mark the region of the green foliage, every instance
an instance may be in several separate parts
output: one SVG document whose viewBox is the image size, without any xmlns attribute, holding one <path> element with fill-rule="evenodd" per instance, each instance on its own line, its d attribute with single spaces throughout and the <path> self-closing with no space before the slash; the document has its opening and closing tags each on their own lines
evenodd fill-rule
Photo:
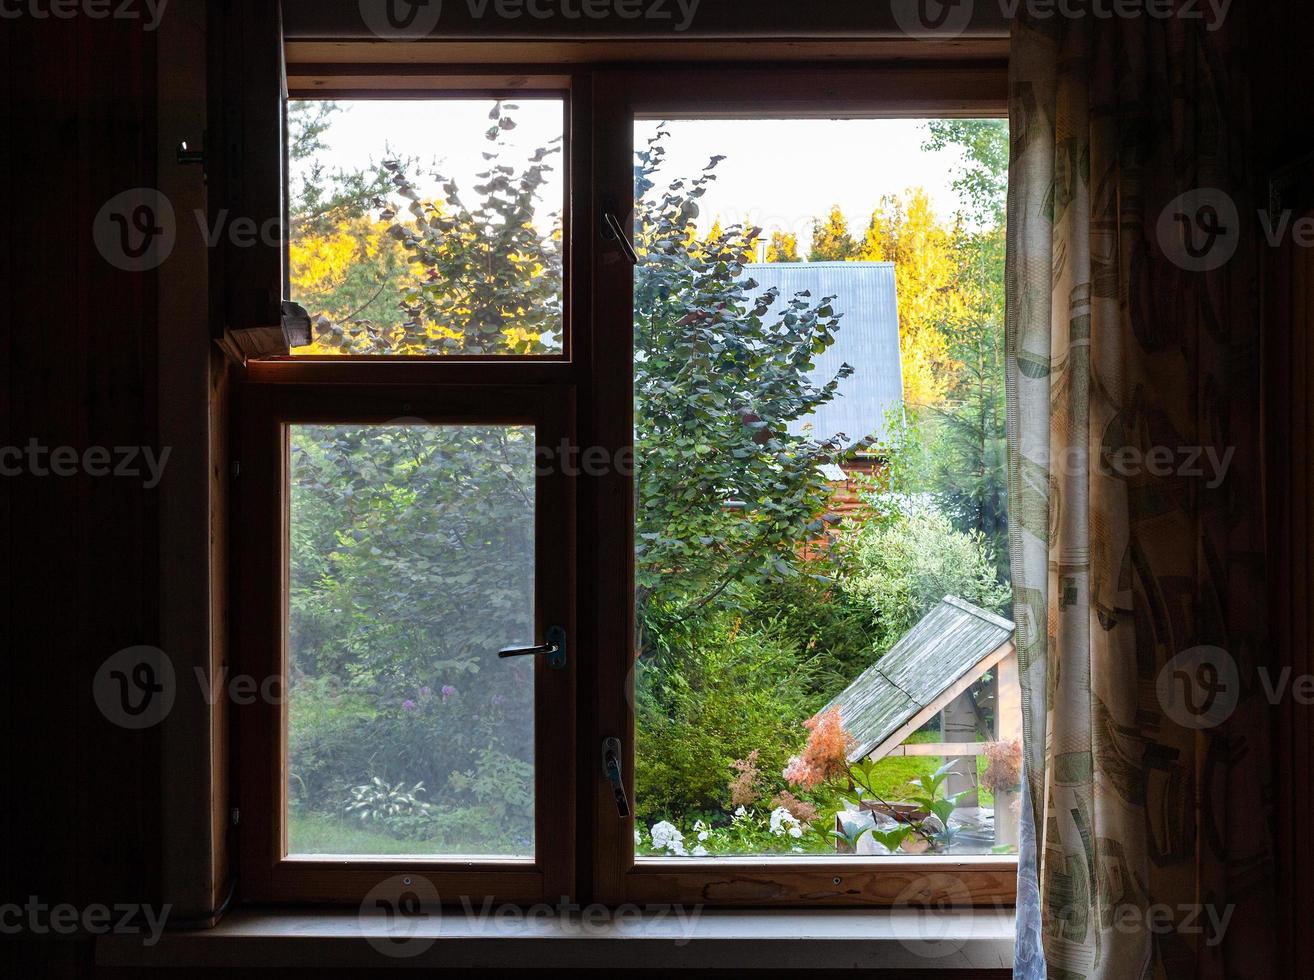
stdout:
<svg viewBox="0 0 1314 980">
<path fill-rule="evenodd" d="M 429 804 L 418 799 L 425 791 L 423 782 L 417 782 L 408 788 L 404 782 L 389 784 L 376 776 L 367 783 L 353 788 L 349 801 L 343 809 L 346 814 L 365 823 L 392 825 L 428 814 Z"/>
<path fill-rule="evenodd" d="M 1011 590 L 997 581 L 992 549 L 979 533 L 957 531 L 946 516 L 919 499 L 880 520 L 870 521 L 853 536 L 855 571 L 844 587 L 867 605 L 875 615 L 876 651 L 882 653 L 889 649 L 941 599 L 951 594 L 991 611 L 1002 612 L 1011 598 Z"/>
<path fill-rule="evenodd" d="M 841 586 L 849 574 L 851 562 L 844 549 L 832 549 L 828 554 L 807 563 L 805 573 L 760 585 L 745 599 L 745 614 L 755 622 L 770 622 L 775 635 L 795 649 L 814 666 L 811 673 L 812 691 L 823 704 L 835 695 L 872 663 L 875 636 L 870 606 Z"/>
<path fill-rule="evenodd" d="M 810 693 L 812 667 L 770 627 L 752 628 L 727 613 L 700 621 L 693 630 L 672 619 L 655 624 L 663 647 L 637 661 L 635 682 L 636 756 L 644 762 L 636 771 L 636 814 L 642 819 L 701 811 L 728 812 L 731 808 L 728 784 L 734 772 L 733 763 L 759 749 L 759 768 L 764 775 L 763 796 L 784 785 L 780 778 L 799 719 L 808 717 L 818 705 Z"/>
<path fill-rule="evenodd" d="M 423 347 L 432 353 L 543 353 L 561 350 L 563 260 L 559 225 L 544 233 L 535 226 L 542 188 L 552 168 L 547 161 L 561 150 L 559 146 L 539 147 L 522 168 L 504 162 L 504 136 L 517 125 L 509 114 L 518 107 L 496 102 L 489 115 L 487 169 L 476 176 L 483 182 L 473 187 L 478 200 L 468 203 L 453 180 L 442 181 L 443 202 L 423 202 L 397 166 L 397 194 L 411 202 L 406 208 L 412 223 L 394 225 L 394 232 L 426 272 L 425 281 L 406 290 L 400 303 L 410 318 L 405 326 L 411 332 L 423 331 Z"/>
<path fill-rule="evenodd" d="M 928 121 L 929 139 L 922 145 L 925 150 L 937 151 L 953 145 L 963 149 L 967 161 L 953 180 L 953 188 L 969 201 L 971 216 L 983 224 L 999 226 L 1003 223 L 1007 189 L 1007 173 L 1009 157 L 1009 123 L 1003 119 L 944 119 Z"/>
<path fill-rule="evenodd" d="M 351 171 L 337 170 L 330 173 L 316 158 L 327 149 L 323 136 L 331 127 L 331 118 L 342 110 L 338 103 L 316 100 L 292 100 L 288 103 L 289 163 L 301 170 L 289 192 L 291 225 L 290 234 L 293 239 L 304 235 L 323 234 L 341 220 L 361 217 L 367 214 L 378 196 L 387 192 L 392 186 L 388 170 L 381 164 Z"/>
<path fill-rule="evenodd" d="M 818 464 L 833 459 L 838 446 L 789 434 L 786 426 L 833 398 L 839 381 L 853 372 L 848 366 L 820 387 L 808 380 L 815 356 L 831 346 L 840 321 L 826 297 L 814 303 L 806 292 L 782 301 L 777 288 L 759 294 L 758 284 L 744 273 L 744 259 L 759 230 L 732 225 L 714 240 L 691 247 L 693 221 L 718 159 L 692 180 L 677 179 L 659 193 L 652 178 L 664 159 L 661 130 L 640 154 L 636 171 L 638 248 L 641 258 L 635 278 L 635 429 L 637 469 L 637 580 L 641 621 L 649 603 L 697 614 L 735 585 L 753 586 L 798 574 L 800 545 L 822 531 L 828 488 Z"/>
<path fill-rule="evenodd" d="M 876 517 L 863 529 L 838 533 L 826 518 L 830 488 L 817 469 L 839 453 L 824 432 L 815 441 L 789 434 L 788 425 L 830 400 L 849 367 L 821 385 L 807 377 L 841 325 L 829 298 L 762 292 L 744 270 L 757 248 L 760 229 L 718 225 L 705 240 L 694 235 L 699 200 L 715 176 L 717 157 L 699 176 L 657 188 L 653 178 L 664 157 L 663 132 L 638 155 L 636 174 L 635 364 L 637 496 L 636 810 L 645 823 L 667 816 L 689 846 L 714 853 L 823 852 L 835 846 L 824 818 L 796 835 L 771 802 L 799 725 L 948 593 L 996 610 L 1007 603 L 999 541 L 1003 526 L 1001 228 L 948 232 L 959 301 L 927 314 L 927 331 L 946 338 L 954 366 L 942 404 L 911 416 L 889 454 L 889 474 L 870 494 Z M 297 851 L 395 854 L 400 839 L 414 853 L 528 853 L 533 832 L 531 664 L 492 660 L 501 643 L 529 639 L 533 444 L 526 431 L 514 428 L 343 425 L 294 428 L 291 575 L 290 833 Z M 560 227 L 535 222 L 555 145 L 512 161 L 505 145 L 515 107 L 499 103 L 491 111 L 486 169 L 469 194 L 448 179 L 438 200 L 423 200 L 399 157 L 351 174 L 311 166 L 294 194 L 293 235 L 303 243 L 300 298 L 319 308 L 318 349 L 354 353 L 538 353 L 560 350 L 562 257 Z M 978 154 L 961 187 L 986 214 L 999 145 L 994 128 L 932 125 L 932 139 L 970 144 Z M 947 805 L 926 759 L 881 761 L 868 774 L 872 790 L 925 798 L 931 813 Z M 330 103 L 293 106 L 293 160 L 314 163 L 334 110 Z M 816 228 L 810 259 L 862 258 L 837 207 Z M 755 753 L 757 799 L 731 817 L 734 763 Z M 776 232 L 766 252 L 770 261 L 798 261 L 794 237 Z M 823 788 L 802 801 L 835 813 L 835 789 Z M 894 850 L 912 829 L 896 828 L 881 841 Z"/>
<path fill-rule="evenodd" d="M 327 149 L 324 139 L 334 116 L 342 110 L 338 103 L 316 100 L 293 100 L 288 103 L 289 159 L 293 172 L 289 189 L 289 263 L 291 275 L 291 297 L 320 318 L 319 332 L 332 334 L 332 327 L 364 321 L 384 330 L 395 330 L 403 319 L 397 300 L 404 281 L 414 276 L 396 242 L 382 237 L 383 228 L 370 216 L 378 201 L 393 188 L 391 173 L 381 162 L 362 169 L 329 171 L 319 159 Z"/>
</svg>

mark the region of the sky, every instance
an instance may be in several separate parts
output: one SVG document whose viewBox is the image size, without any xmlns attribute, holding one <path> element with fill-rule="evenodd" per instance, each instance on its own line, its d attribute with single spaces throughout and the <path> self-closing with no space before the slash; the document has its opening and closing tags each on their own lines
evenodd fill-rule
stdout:
<svg viewBox="0 0 1314 980">
<path fill-rule="evenodd" d="M 665 176 L 697 176 L 713 154 L 726 156 L 717 169 L 718 177 L 705 196 L 698 226 L 704 234 L 718 217 L 724 227 L 737 222 L 797 234 L 801 253 L 806 251 L 814 218 L 826 216 L 833 204 L 842 208 L 854 236 L 860 238 L 881 196 L 919 186 L 926 190 L 937 214 L 948 221 L 960 205 L 951 183 L 962 156 L 957 148 L 931 153 L 921 148 L 928 135 L 925 119 L 792 120 L 664 120 L 670 135 Z M 366 100 L 344 103 L 324 137 L 329 149 L 318 158 L 329 170 L 361 168 L 392 154 L 415 157 L 424 173 L 436 167 L 463 188 L 471 188 L 483 166 L 491 100 Z M 563 113 L 560 101 L 519 99 L 512 114 L 518 126 L 511 135 L 525 156 L 563 133 Z M 556 211 L 563 193 L 559 164 L 545 191 L 546 211 Z M 640 119 L 635 126 L 635 146 L 641 148 L 660 122 Z M 421 180 L 418 187 L 425 196 L 438 193 L 435 182 Z"/>
</svg>

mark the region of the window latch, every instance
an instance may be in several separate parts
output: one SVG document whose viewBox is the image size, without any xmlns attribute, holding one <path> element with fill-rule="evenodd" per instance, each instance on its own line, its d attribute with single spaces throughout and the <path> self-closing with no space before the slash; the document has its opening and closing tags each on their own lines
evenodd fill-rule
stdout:
<svg viewBox="0 0 1314 980">
<path fill-rule="evenodd" d="M 567 653 L 566 632 L 562 626 L 550 626 L 546 633 L 546 642 L 532 646 L 519 646 L 515 645 L 504 647 L 498 652 L 498 657 L 502 659 L 524 656 L 546 655 L 548 666 L 553 669 L 563 669 L 567 662 Z"/>
<path fill-rule="evenodd" d="M 630 813 L 628 801 L 624 785 L 621 761 L 621 743 L 619 738 L 609 737 L 602 741 L 602 771 L 609 781 L 620 818 L 628 817 Z"/>
<path fill-rule="evenodd" d="M 629 237 L 620 221 L 612 211 L 608 210 L 602 212 L 601 234 L 603 238 L 609 241 L 615 241 L 631 265 L 637 265 L 639 261 L 638 256 Z"/>
</svg>

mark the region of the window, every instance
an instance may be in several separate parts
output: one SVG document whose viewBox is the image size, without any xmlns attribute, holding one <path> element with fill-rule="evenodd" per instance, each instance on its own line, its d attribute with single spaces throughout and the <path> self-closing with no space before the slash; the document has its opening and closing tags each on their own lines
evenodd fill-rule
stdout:
<svg viewBox="0 0 1314 980">
<path fill-rule="evenodd" d="M 843 432 L 821 414 L 851 372 L 826 354 L 860 306 L 829 287 L 836 277 L 875 294 L 894 285 L 891 261 L 783 263 L 803 232 L 693 210 L 714 195 L 708 173 L 662 170 L 663 158 L 732 142 L 770 172 L 790 139 L 818 182 L 836 146 L 811 145 L 789 127 L 807 127 L 870 153 L 907 120 L 997 115 L 1003 91 L 998 72 L 692 70 L 673 75 L 603 71 L 521 76 L 512 92 L 415 71 L 408 90 L 356 73 L 345 91 L 290 90 L 290 292 L 312 315 L 311 345 L 249 366 L 242 392 L 239 653 L 253 674 L 283 677 L 287 697 L 239 709 L 243 893 L 259 900 L 357 902 L 387 875 L 423 875 L 440 894 L 522 902 L 586 894 L 603 901 L 690 901 L 714 904 L 891 904 L 911 882 L 938 871 L 932 897 L 971 902 L 1010 901 L 1016 869 L 989 822 L 976 777 L 1011 731 L 1009 626 L 989 599 L 989 549 L 964 550 L 985 584 L 939 612 L 972 621 L 976 644 L 932 678 L 911 650 L 903 653 L 924 691 L 886 674 L 868 677 L 861 656 L 825 665 L 795 644 L 831 587 L 818 571 L 839 530 L 829 511 L 848 493 L 857 503 L 889 473 L 883 452 L 900 420 L 899 319 L 883 320 L 896 380 L 867 406 L 871 431 Z M 942 847 L 925 815 L 857 800 L 847 820 L 839 803 L 852 789 L 780 776 L 838 698 L 842 715 L 884 699 L 900 702 L 862 730 L 885 765 L 930 777 L 940 757 L 963 764 L 925 784 L 933 802 L 975 791 L 981 826 L 946 820 L 959 846 Z M 679 691 L 724 689 L 718 717 L 700 708 L 682 713 Z M 911 517 L 962 546 L 940 516 Z M 657 119 L 684 121 L 658 138 Z"/>
<path fill-rule="evenodd" d="M 564 350 L 564 251 L 565 189 L 562 158 L 565 102 L 561 97 L 531 93 L 524 99 L 293 100 L 289 107 L 289 156 L 291 164 L 289 279 L 292 297 L 312 314 L 312 343 L 293 352 L 300 355 L 449 356 L 560 356 Z"/>
</svg>

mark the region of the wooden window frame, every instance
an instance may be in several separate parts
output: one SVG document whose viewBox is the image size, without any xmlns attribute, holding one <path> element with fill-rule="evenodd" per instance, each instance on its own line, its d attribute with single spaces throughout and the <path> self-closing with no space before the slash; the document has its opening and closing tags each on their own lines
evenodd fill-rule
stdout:
<svg viewBox="0 0 1314 980">
<path fill-rule="evenodd" d="M 565 312 L 562 353 L 532 357 L 295 357 L 251 361 L 245 369 L 240 401 L 235 652 L 238 668 L 258 677 L 282 668 L 286 554 L 271 565 L 268 542 L 278 540 L 286 502 L 284 424 L 290 420 L 367 421 L 417 414 L 449 419 L 455 406 L 477 421 L 497 421 L 496 399 L 514 391 L 545 411 L 550 403 L 566 413 L 556 423 L 579 444 L 618 451 L 633 444 L 632 269 L 621 254 L 598 234 L 603 209 L 632 210 L 633 120 L 664 113 L 682 118 L 975 117 L 1006 115 L 1006 66 L 1001 60 L 975 65 L 702 64 L 663 70 L 581 65 L 439 65 L 418 61 L 392 64 L 289 65 L 290 98 L 505 97 L 567 85 Z M 599 770 L 598 749 L 604 736 L 621 736 L 626 785 L 633 801 L 634 722 L 629 652 L 634 636 L 633 475 L 615 470 L 553 493 L 571 527 L 578 594 L 569 693 L 570 717 L 561 723 L 574 771 L 537 790 L 563 822 L 536 828 L 543 863 L 531 869 L 493 861 L 455 867 L 433 859 L 321 861 L 281 857 L 282 715 L 259 705 L 236 709 L 241 807 L 241 895 L 252 902 L 354 903 L 387 875 L 413 873 L 429 878 L 443 896 L 476 895 L 523 904 L 563 896 L 608 904 L 665 902 L 734 907 L 874 907 L 909 902 L 960 906 L 1011 905 L 1016 898 L 1016 859 L 991 856 L 946 858 L 635 858 L 632 818 L 618 819 L 611 789 Z"/>
<path fill-rule="evenodd" d="M 892 69 L 777 67 L 770 72 L 738 67 L 603 72 L 594 76 L 594 212 L 633 198 L 633 125 L 635 118 L 672 116 L 681 118 L 978 117 L 1007 115 L 1005 68 Z M 605 903 L 677 902 L 726 907 L 890 906 L 895 904 L 1010 905 L 1016 900 L 1016 858 L 994 856 L 943 858 L 641 858 L 634 855 L 632 817 L 619 821 L 608 785 L 595 778 L 593 854 L 595 895 Z M 632 650 L 634 630 L 633 476 L 608 476 L 588 513 L 596 523 L 597 575 L 585 589 L 595 597 L 592 609 L 581 609 L 582 618 L 592 617 L 597 650 L 618 654 L 597 657 L 596 689 L 600 694 L 593 745 L 609 734 L 622 735 L 626 781 L 633 800 L 634 739 L 633 670 L 621 651 Z M 594 249 L 594 319 L 597 324 L 615 324 L 617 329 L 599 329 L 594 339 L 594 373 L 599 380 L 588 429 L 593 443 L 610 449 L 631 444 L 633 427 L 633 354 L 632 323 L 633 277 L 613 250 Z M 602 528 L 626 528 L 619 539 Z"/>
<path fill-rule="evenodd" d="M 574 790 L 573 773 L 576 661 L 572 656 L 562 670 L 549 669 L 543 657 L 535 661 L 535 854 L 532 859 L 434 856 L 287 856 L 286 851 L 286 698 L 258 698 L 237 707 L 240 769 L 242 895 L 252 901 L 320 903 L 363 900 L 372 888 L 392 876 L 423 875 L 443 896 L 488 896 L 499 902 L 534 903 L 569 893 L 574 877 Z M 563 439 L 573 439 L 573 395 L 568 384 L 510 385 L 359 383 L 303 383 L 281 380 L 247 383 L 242 389 L 238 520 L 239 626 L 236 637 L 237 671 L 255 678 L 279 677 L 279 691 L 286 691 L 287 586 L 289 511 L 289 426 L 299 424 L 365 424 L 417 419 L 437 425 L 535 425 L 538 458 L 547 458 Z M 574 637 L 574 485 L 558 470 L 540 472 L 535 499 L 535 622 L 537 636 L 544 636 L 548 624 L 559 623 Z"/>
</svg>

